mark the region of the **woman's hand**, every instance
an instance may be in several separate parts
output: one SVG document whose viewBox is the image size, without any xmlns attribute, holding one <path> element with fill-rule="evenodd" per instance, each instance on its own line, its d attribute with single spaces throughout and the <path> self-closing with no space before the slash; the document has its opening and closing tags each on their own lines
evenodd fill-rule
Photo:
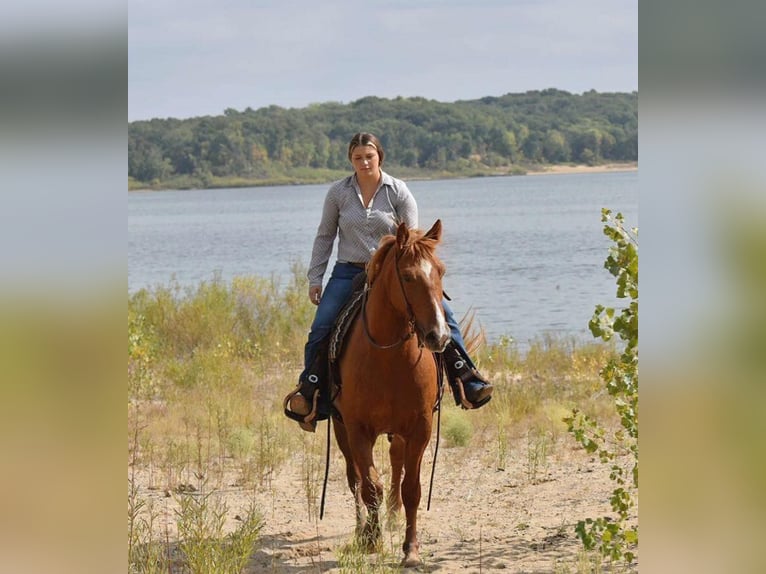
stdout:
<svg viewBox="0 0 766 574">
<path fill-rule="evenodd" d="M 322 292 L 322 286 L 318 285 L 319 286 L 311 286 L 309 289 L 309 299 L 314 305 L 318 305 L 320 301 Z"/>
</svg>

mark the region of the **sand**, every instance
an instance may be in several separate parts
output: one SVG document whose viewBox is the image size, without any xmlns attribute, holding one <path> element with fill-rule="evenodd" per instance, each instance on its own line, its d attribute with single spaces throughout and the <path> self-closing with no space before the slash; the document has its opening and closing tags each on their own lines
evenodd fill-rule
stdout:
<svg viewBox="0 0 766 574">
<path fill-rule="evenodd" d="M 508 573 L 581 572 L 587 558 L 573 529 L 578 520 L 610 514 L 609 497 L 615 486 L 610 480 L 608 468 L 576 445 L 566 432 L 555 438 L 544 455 L 535 457 L 526 436 L 510 440 L 504 468 L 498 468 L 497 445 L 482 451 L 472 447 L 445 447 L 443 436 L 438 456 L 430 511 L 426 509 L 434 439 L 425 454 L 421 480 L 423 490 L 419 513 L 420 551 L 425 564 L 415 571 L 449 574 L 501 570 Z M 237 487 L 234 474 L 223 490 L 230 510 L 230 528 L 237 526 L 232 517 L 254 497 L 265 518 L 260 547 L 254 552 L 244 572 L 248 574 L 316 572 L 343 572 L 339 551 L 352 540 L 355 522 L 353 500 L 348 490 L 341 456 L 333 443 L 325 515 L 321 521 L 316 517 L 322 485 L 326 423 L 308 440 L 315 441 L 307 461 L 301 452 L 257 489 Z M 402 556 L 401 548 L 404 532 L 403 518 L 393 530 L 384 530 L 384 553 L 365 556 L 369 565 L 361 571 L 395 571 Z M 138 473 L 141 496 L 154 498 L 169 524 L 174 524 L 176 501 L 158 489 L 149 489 L 150 478 L 144 469 Z M 304 475 L 307 465 L 313 467 L 315 493 L 312 516 L 309 515 Z M 387 485 L 387 464 L 377 461 Z M 636 562 L 623 572 L 638 572 Z M 378 458 L 385 452 L 379 445 L 375 451 Z"/>
<path fill-rule="evenodd" d="M 638 171 L 638 163 L 614 163 L 594 166 L 582 165 L 555 165 L 549 166 L 538 171 L 530 171 L 525 175 L 552 175 L 567 174 L 590 173 L 608 173 L 613 172 Z"/>
</svg>

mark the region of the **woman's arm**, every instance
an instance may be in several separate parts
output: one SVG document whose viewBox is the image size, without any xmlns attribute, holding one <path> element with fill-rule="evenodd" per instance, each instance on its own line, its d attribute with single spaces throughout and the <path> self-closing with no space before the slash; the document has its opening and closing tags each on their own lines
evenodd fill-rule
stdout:
<svg viewBox="0 0 766 574">
<path fill-rule="evenodd" d="M 405 222 L 408 228 L 418 228 L 418 209 L 416 201 L 406 184 L 400 180 L 397 184 L 396 188 L 397 192 L 397 204 L 396 209 L 399 220 Z"/>
<path fill-rule="evenodd" d="M 324 274 L 331 254 L 338 229 L 338 206 L 335 191 L 338 186 L 334 185 L 328 192 L 324 201 L 322 215 L 314 241 L 311 260 L 307 275 L 310 287 L 321 286 Z"/>
</svg>

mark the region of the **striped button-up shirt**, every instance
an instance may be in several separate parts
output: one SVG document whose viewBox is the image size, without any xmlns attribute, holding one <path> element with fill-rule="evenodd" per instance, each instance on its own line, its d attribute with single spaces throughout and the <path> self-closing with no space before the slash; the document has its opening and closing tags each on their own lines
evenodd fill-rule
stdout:
<svg viewBox="0 0 766 574">
<path fill-rule="evenodd" d="M 418 214 L 416 201 L 404 182 L 381 171 L 381 183 L 368 206 L 364 206 L 361 192 L 355 174 L 336 182 L 331 186 L 324 200 L 322 216 L 314 242 L 308 276 L 310 286 L 321 285 L 333 248 L 334 240 L 338 237 L 338 249 L 337 260 L 343 262 L 367 262 L 378 247 L 380 239 L 387 234 L 393 234 L 401 221 L 411 228 L 418 226 Z"/>
</svg>

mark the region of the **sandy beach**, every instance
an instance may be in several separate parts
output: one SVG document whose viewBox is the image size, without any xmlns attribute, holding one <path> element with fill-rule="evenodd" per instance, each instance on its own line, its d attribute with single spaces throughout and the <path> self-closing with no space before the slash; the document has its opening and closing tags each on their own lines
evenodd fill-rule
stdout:
<svg viewBox="0 0 766 574">
<path fill-rule="evenodd" d="M 606 173 L 613 172 L 638 171 L 638 165 L 636 161 L 630 163 L 616 163 L 593 166 L 585 165 L 553 165 L 534 171 L 528 171 L 526 175 L 552 175 L 567 174 L 590 173 Z"/>
</svg>

